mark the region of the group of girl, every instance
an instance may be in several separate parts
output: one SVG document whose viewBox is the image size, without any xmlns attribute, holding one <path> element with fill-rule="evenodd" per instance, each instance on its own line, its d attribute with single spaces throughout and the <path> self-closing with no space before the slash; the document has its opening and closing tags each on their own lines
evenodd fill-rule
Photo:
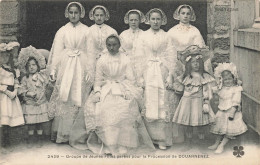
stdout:
<svg viewBox="0 0 260 165">
<path fill-rule="evenodd" d="M 95 153 L 101 153 L 123 154 L 133 152 L 140 148 L 154 150 L 154 143 L 163 150 L 175 143 L 186 141 L 186 146 L 190 148 L 194 127 L 198 130 L 199 139 L 204 140 L 205 126 L 211 124 L 211 132 L 219 135 L 214 145 L 209 147 L 217 153 L 223 152 L 224 146 L 228 140 L 245 132 L 247 128 L 242 119 L 240 104 L 242 87 L 236 83 L 238 78 L 235 67 L 232 63 L 219 65 L 216 69 L 214 79 L 210 59 L 209 52 L 198 29 L 189 23 L 196 20 L 195 13 L 190 5 L 182 5 L 177 8 L 173 17 L 181 22 L 167 32 L 161 30 L 161 25 L 167 24 L 166 14 L 159 8 L 150 9 L 145 16 L 141 11 L 134 9 L 127 12 L 124 18 L 124 22 L 129 25 L 129 29 L 122 32 L 119 36 L 115 30 L 104 23 L 110 16 L 108 11 L 104 6 L 96 5 L 89 13 L 90 20 L 94 20 L 95 24 L 89 27 L 79 22 L 85 15 L 84 7 L 79 2 L 70 2 L 65 9 L 65 17 L 71 21 L 59 29 L 55 36 L 46 69 L 40 54 L 31 47 L 22 49 L 18 59 L 20 69 L 24 69 L 25 75 L 22 79 L 20 86 L 14 86 L 16 78 L 12 70 L 8 72 L 4 67 L 9 62 L 1 61 L 1 76 L 4 75 L 6 80 L 11 79 L 15 90 L 11 96 L 6 83 L 1 81 L 1 125 L 13 126 L 10 121 L 4 122 L 3 112 L 8 112 L 7 116 L 15 113 L 12 106 L 6 103 L 2 104 L 2 97 L 6 97 L 13 103 L 17 104 L 17 114 L 22 114 L 16 95 L 16 88 L 26 101 L 23 110 L 25 124 L 32 124 L 29 130 L 29 135 L 34 135 L 33 130 L 37 129 L 37 135 L 42 135 L 42 125 L 37 123 L 44 123 L 53 118 L 51 139 L 57 143 L 68 143 L 72 146 L 79 149 L 88 149 Z M 219 97 L 219 110 L 215 116 L 210 105 L 214 91 Z M 55 84 L 49 103 L 44 94 L 48 83 Z M 151 26 L 146 32 L 139 29 L 139 24 L 144 22 Z M 216 87 L 215 77 L 219 85 Z M 18 125 L 23 123 L 23 117 Z"/>
</svg>

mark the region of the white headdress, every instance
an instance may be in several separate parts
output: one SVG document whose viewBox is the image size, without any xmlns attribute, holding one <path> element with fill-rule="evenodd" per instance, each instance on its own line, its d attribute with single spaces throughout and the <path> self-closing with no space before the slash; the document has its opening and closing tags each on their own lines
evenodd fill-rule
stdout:
<svg viewBox="0 0 260 165">
<path fill-rule="evenodd" d="M 90 20 L 94 20 L 94 13 L 95 9 L 100 8 L 104 10 L 105 12 L 105 19 L 107 22 L 110 18 L 110 16 L 109 12 L 106 7 L 99 5 L 94 6 L 90 11 L 89 14 L 89 18 Z"/>
<path fill-rule="evenodd" d="M 140 18 L 140 23 L 146 22 L 145 21 L 145 17 L 143 13 L 139 10 L 135 9 L 131 9 L 133 10 L 130 10 L 125 14 L 124 21 L 125 24 L 129 24 L 129 15 L 131 12 L 135 12 L 139 14 Z"/>
<path fill-rule="evenodd" d="M 76 4 L 80 6 L 80 8 L 81 12 L 80 10 L 81 14 L 80 17 L 83 18 L 84 18 L 85 14 L 85 10 L 81 3 L 77 2 L 70 2 L 67 6 L 65 10 L 65 17 L 68 18 L 69 12 L 69 8 L 72 4 Z"/>
<path fill-rule="evenodd" d="M 232 75 L 233 75 L 235 79 L 238 79 L 238 75 L 236 65 L 233 63 L 219 63 L 217 67 L 216 66 L 214 75 L 216 79 L 220 89 L 221 87 L 222 89 L 222 75 L 221 75 L 223 71 L 230 71 Z"/>
<path fill-rule="evenodd" d="M 176 20 L 180 20 L 180 18 L 179 17 L 181 8 L 186 7 L 188 7 L 189 8 L 191 12 L 191 16 L 190 21 L 195 21 L 196 20 L 196 16 L 194 11 L 192 7 L 189 5 L 183 4 L 185 5 L 180 5 L 175 11 L 173 14 L 173 18 Z"/>
<path fill-rule="evenodd" d="M 40 67 L 40 69 L 44 69 L 46 66 L 46 62 L 45 57 L 38 52 L 37 49 L 30 45 L 31 46 L 25 47 L 27 48 L 22 48 L 19 55 L 18 60 L 19 69 L 23 72 L 26 73 L 26 65 L 30 57 L 34 57 L 35 59 L 38 63 Z"/>
<path fill-rule="evenodd" d="M 153 12 L 160 12 L 162 16 L 162 25 L 166 25 L 167 23 L 167 17 L 165 13 L 160 9 L 159 8 L 156 8 L 149 10 L 146 14 L 145 16 L 146 18 L 145 24 L 149 24 L 150 14 Z"/>
</svg>

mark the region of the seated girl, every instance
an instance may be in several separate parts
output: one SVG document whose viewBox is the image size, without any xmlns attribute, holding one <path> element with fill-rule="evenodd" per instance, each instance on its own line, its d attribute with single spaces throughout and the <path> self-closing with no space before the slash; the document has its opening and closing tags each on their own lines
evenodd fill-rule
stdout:
<svg viewBox="0 0 260 165">
<path fill-rule="evenodd" d="M 152 142 L 146 130 L 140 114 L 136 100 L 141 96 L 141 91 L 135 86 L 134 75 L 131 66 L 130 59 L 122 52 L 118 52 L 121 45 L 118 36 L 114 35 L 110 35 L 106 40 L 106 46 L 108 51 L 104 52 L 99 60 L 98 60 L 96 68 L 96 77 L 94 85 L 94 89 L 86 103 L 85 108 L 85 120 L 87 132 L 92 132 L 88 139 L 88 148 L 95 153 L 110 153 L 115 154 L 119 153 L 122 154 L 126 153 L 131 149 L 135 149 L 143 145 L 149 148 L 154 149 Z"/>
</svg>

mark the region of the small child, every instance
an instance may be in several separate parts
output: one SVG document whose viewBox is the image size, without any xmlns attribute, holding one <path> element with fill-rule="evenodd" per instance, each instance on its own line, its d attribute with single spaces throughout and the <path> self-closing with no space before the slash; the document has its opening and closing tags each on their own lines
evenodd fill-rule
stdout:
<svg viewBox="0 0 260 165">
<path fill-rule="evenodd" d="M 28 124 L 28 147 L 31 148 L 34 140 L 34 131 L 37 130 L 38 139 L 37 137 L 38 148 L 42 146 L 44 123 L 45 125 L 49 121 L 48 114 L 48 102 L 45 95 L 46 89 L 48 82 L 48 76 L 43 73 L 45 72 L 40 69 L 45 68 L 46 64 L 45 57 L 38 53 L 37 49 L 31 46 L 21 49 L 21 51 L 18 59 L 19 65 L 21 72 L 25 73 L 25 76 L 22 78 L 21 85 L 19 92 L 23 97 L 25 104 L 22 105 L 26 124 Z"/>
<path fill-rule="evenodd" d="M 209 101 L 212 97 L 212 93 L 211 88 L 215 81 L 215 79 L 207 73 L 204 69 L 204 60 L 206 60 L 208 50 L 201 49 L 197 46 L 191 46 L 187 48 L 182 53 L 182 61 L 185 65 L 185 71 L 184 76 L 178 77 L 178 81 L 184 86 L 184 92 L 179 104 L 176 110 L 172 121 L 178 124 L 184 125 L 186 128 L 186 132 L 185 130 L 187 144 L 186 148 L 183 150 L 187 150 L 191 149 L 191 142 L 192 138 L 193 128 L 197 127 L 199 136 L 199 139 L 204 140 L 204 126 L 214 122 L 214 114 L 210 106 Z"/>
<path fill-rule="evenodd" d="M 13 54 L 9 52 L 12 48 L 9 45 L 5 43 L 1 43 L 0 46 L 0 113 L 1 113 L 0 117 L 1 139 L 1 145 L 3 148 L 3 152 L 8 151 L 4 148 L 11 144 L 10 143 L 10 138 L 9 136 L 11 127 L 19 126 L 24 124 L 24 119 L 20 102 L 17 96 L 17 89 L 19 86 L 19 82 L 18 82 L 16 73 L 14 69 Z"/>
<path fill-rule="evenodd" d="M 219 100 L 218 111 L 216 115 L 216 121 L 214 125 L 212 125 L 210 132 L 214 134 L 218 135 L 214 145 L 207 147 L 210 149 L 215 150 L 215 153 L 222 153 L 226 144 L 230 139 L 234 139 L 235 136 L 240 135 L 247 131 L 247 127 L 244 122 L 242 118 L 241 107 L 240 108 L 242 87 L 237 84 L 238 78 L 236 67 L 233 63 L 224 63 L 218 65 L 215 70 L 215 77 L 218 81 L 218 87 L 217 95 L 219 96 Z"/>
</svg>

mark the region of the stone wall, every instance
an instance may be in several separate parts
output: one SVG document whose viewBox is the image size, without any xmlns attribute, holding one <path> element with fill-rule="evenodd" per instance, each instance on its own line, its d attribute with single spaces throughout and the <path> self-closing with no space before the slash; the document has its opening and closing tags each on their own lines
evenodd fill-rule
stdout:
<svg viewBox="0 0 260 165">
<path fill-rule="evenodd" d="M 211 0 L 213 1 L 209 1 L 207 10 L 208 14 L 207 13 L 208 19 L 207 18 L 208 28 L 208 35 L 207 39 L 211 50 L 214 52 L 214 56 L 212 59 L 213 67 L 214 67 L 218 64 L 216 63 L 226 62 L 230 61 L 230 25 L 231 27 L 230 20 L 230 13 L 231 7 L 230 0 Z"/>
<path fill-rule="evenodd" d="M 5 0 L 0 2 L 0 42 L 3 42 L 16 41 L 17 39 L 19 28 L 19 13 L 18 15 L 19 9 L 19 2 L 15 0 Z"/>
</svg>

